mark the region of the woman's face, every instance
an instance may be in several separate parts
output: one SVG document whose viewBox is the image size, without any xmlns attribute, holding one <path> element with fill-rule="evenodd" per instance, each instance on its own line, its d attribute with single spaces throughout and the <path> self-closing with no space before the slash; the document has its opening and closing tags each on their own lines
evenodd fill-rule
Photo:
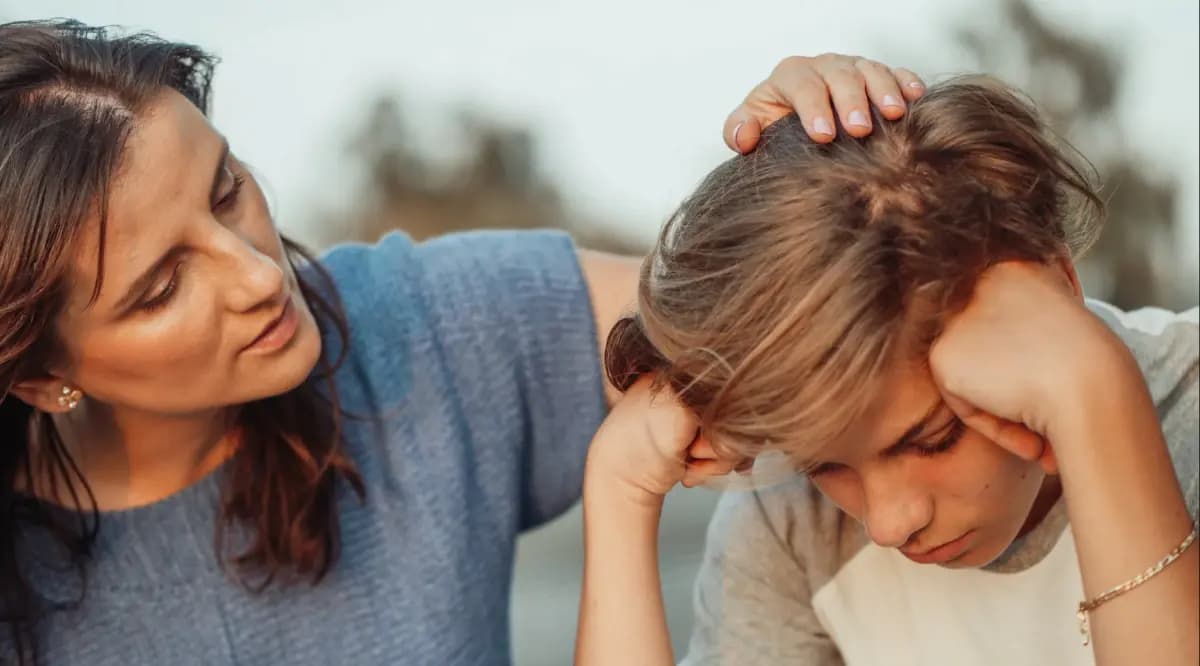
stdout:
<svg viewBox="0 0 1200 666">
<path fill-rule="evenodd" d="M 286 392 L 303 382 L 317 361 L 321 347 L 320 335 L 291 269 L 260 188 L 200 111 L 178 92 L 164 92 L 135 127 L 113 187 L 103 248 L 103 281 L 97 300 L 90 302 L 97 277 L 98 225 L 92 225 L 76 253 L 70 299 L 56 326 L 65 353 L 53 373 L 78 387 L 89 397 L 112 407 L 179 415 L 228 406 Z"/>
<path fill-rule="evenodd" d="M 869 537 L 880 546 L 896 548 L 916 562 L 954 567 L 980 567 L 992 561 L 1010 545 L 1030 517 L 1040 490 L 1044 501 L 1057 487 L 1055 477 L 1048 477 L 1038 463 L 1025 461 L 964 426 L 944 404 L 927 368 L 920 366 L 902 366 L 891 372 L 861 422 L 829 448 L 820 465 L 811 472 L 811 480 L 827 497 L 864 526 Z"/>
</svg>

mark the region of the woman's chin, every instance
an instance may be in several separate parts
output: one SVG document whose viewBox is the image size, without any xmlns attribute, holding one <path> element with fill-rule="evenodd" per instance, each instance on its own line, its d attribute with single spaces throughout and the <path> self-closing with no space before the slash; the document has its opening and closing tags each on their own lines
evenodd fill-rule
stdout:
<svg viewBox="0 0 1200 666">
<path fill-rule="evenodd" d="M 252 359 L 252 363 L 245 368 L 246 384 L 252 395 L 247 396 L 246 402 L 278 396 L 297 388 L 309 378 L 316 367 L 322 353 L 322 342 L 320 332 L 311 316 L 306 312 L 301 315 L 295 336 L 286 347 L 267 357 Z"/>
</svg>

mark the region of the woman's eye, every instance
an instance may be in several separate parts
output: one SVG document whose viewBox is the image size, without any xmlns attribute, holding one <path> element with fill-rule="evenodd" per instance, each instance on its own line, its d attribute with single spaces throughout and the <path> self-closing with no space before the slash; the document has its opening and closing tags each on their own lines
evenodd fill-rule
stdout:
<svg viewBox="0 0 1200 666">
<path fill-rule="evenodd" d="M 161 309 L 167 305 L 170 301 L 178 287 L 180 272 L 180 265 L 177 265 L 171 276 L 170 280 L 149 299 L 143 302 L 141 309 L 147 312 L 154 312 Z"/>
<path fill-rule="evenodd" d="M 214 212 L 221 212 L 233 207 L 237 204 L 242 188 L 245 183 L 245 176 L 234 171 L 227 167 L 227 169 L 231 175 L 233 182 L 232 186 L 229 191 L 216 202 L 213 207 Z"/>
</svg>

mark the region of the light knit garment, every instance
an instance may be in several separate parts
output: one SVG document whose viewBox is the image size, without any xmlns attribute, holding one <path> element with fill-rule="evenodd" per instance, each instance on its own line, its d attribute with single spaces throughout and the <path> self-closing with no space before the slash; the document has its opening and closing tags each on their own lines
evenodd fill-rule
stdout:
<svg viewBox="0 0 1200 666">
<path fill-rule="evenodd" d="M 1094 663 L 1092 648 L 1081 646 L 1076 610 L 1084 592 L 1064 502 L 1061 498 L 1042 521 L 984 570 L 952 570 L 910 562 L 896 550 L 870 544 L 859 524 L 835 507 L 804 479 L 784 485 L 723 496 L 709 529 L 708 547 L 695 587 L 696 624 L 684 665 L 743 666 L 794 664 L 801 666 L 925 666 L 929 665 L 1088 666 Z M 1125 313 L 1103 303 L 1089 301 L 1089 305 L 1124 341 L 1136 357 L 1153 396 L 1190 514 L 1196 520 L 1198 497 L 1198 332 L 1196 308 L 1180 315 L 1155 308 Z"/>
</svg>

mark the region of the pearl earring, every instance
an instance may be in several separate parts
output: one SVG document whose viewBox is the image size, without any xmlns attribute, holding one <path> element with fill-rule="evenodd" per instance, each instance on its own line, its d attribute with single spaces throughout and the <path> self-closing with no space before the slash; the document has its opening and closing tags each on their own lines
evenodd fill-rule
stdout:
<svg viewBox="0 0 1200 666">
<path fill-rule="evenodd" d="M 83 396 L 82 392 L 69 386 L 64 385 L 61 390 L 60 395 L 57 400 L 59 406 L 72 411 L 79 403 Z"/>
</svg>

